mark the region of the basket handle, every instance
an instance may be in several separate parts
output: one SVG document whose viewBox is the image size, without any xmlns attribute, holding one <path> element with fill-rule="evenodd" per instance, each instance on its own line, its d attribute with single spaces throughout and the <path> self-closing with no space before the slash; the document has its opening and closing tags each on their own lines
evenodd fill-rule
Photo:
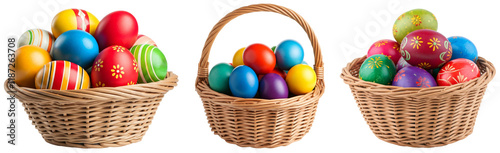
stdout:
<svg viewBox="0 0 500 153">
<path fill-rule="evenodd" d="M 302 17 L 292 10 L 282 6 L 271 4 L 256 4 L 239 8 L 229 13 L 218 22 L 213 28 L 209 34 L 204 46 L 201 58 L 198 67 L 198 80 L 204 79 L 208 77 L 208 60 L 211 48 L 214 41 L 216 37 L 225 25 L 235 18 L 244 14 L 255 12 L 273 12 L 281 14 L 285 16 L 289 17 L 297 22 L 304 30 L 307 34 L 309 38 L 314 51 L 315 63 L 314 67 L 317 77 L 317 83 L 324 79 L 324 72 L 321 50 L 318 41 L 314 32 L 306 21 Z"/>
</svg>

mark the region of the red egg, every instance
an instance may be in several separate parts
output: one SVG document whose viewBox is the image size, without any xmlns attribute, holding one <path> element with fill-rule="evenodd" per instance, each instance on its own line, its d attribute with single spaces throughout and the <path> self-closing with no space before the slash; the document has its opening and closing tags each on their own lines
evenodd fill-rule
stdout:
<svg viewBox="0 0 500 153">
<path fill-rule="evenodd" d="M 91 81 L 93 87 L 115 87 L 119 86 L 132 85 L 137 83 L 138 75 L 138 65 L 134 57 L 129 50 L 121 46 L 114 45 L 116 46 L 111 46 L 101 51 L 94 61 L 91 72 Z"/>
<path fill-rule="evenodd" d="M 439 72 L 436 79 L 439 86 L 449 86 L 460 83 L 466 82 L 476 78 L 480 77 L 480 72 L 478 66 L 472 61 L 467 59 L 461 58 L 457 59 L 455 59 L 450 61 L 443 66 Z"/>
<path fill-rule="evenodd" d="M 103 18 L 100 22 L 97 27 L 94 35 L 96 39 L 101 50 L 110 46 L 117 45 L 122 46 L 126 48 L 130 48 L 134 44 L 137 39 L 138 33 L 138 24 L 134 16 L 128 12 L 124 11 L 116 11 L 109 14 Z"/>
<path fill-rule="evenodd" d="M 276 60 L 275 55 L 271 49 L 265 45 L 257 43 L 249 46 L 245 48 L 243 55 L 243 63 L 253 69 L 256 73 L 257 74 L 266 74 L 270 72 L 274 69 L 276 64 Z"/>
<path fill-rule="evenodd" d="M 451 59 L 452 53 L 452 49 L 451 44 L 446 37 L 439 33 L 435 31 L 426 29 L 420 29 L 422 30 L 417 30 L 410 33 L 405 37 L 403 39 L 401 43 L 400 52 L 403 58 L 411 65 L 420 67 L 426 69 L 432 69 L 437 68 L 442 66 Z"/>
<path fill-rule="evenodd" d="M 368 57 L 369 57 L 376 54 L 380 54 L 388 56 L 393 62 L 394 64 L 398 63 L 399 59 L 400 59 L 401 55 L 399 52 L 400 48 L 399 44 L 395 41 L 387 39 L 383 39 L 378 41 L 373 44 L 372 45 L 368 51 L 367 56 Z"/>
</svg>

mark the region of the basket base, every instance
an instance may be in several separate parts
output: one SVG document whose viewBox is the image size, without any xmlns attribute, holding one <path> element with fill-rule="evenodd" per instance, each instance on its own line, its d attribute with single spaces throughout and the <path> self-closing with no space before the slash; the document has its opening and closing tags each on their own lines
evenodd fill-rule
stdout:
<svg viewBox="0 0 500 153">
<path fill-rule="evenodd" d="M 429 148 L 445 146 L 449 144 L 451 144 L 464 139 L 468 137 L 473 131 L 473 129 L 469 129 L 465 134 L 454 139 L 451 139 L 445 142 L 441 141 L 437 143 L 426 143 L 418 142 L 418 140 L 412 141 L 403 141 L 392 138 L 393 139 L 390 138 L 379 136 L 378 135 L 374 133 L 377 138 L 384 141 L 395 145 L 407 147 L 422 148 Z"/>
<path fill-rule="evenodd" d="M 139 142 L 142 140 L 142 136 L 141 138 L 135 139 L 134 139 L 127 141 L 112 143 L 96 143 L 92 144 L 88 143 L 71 143 L 56 141 L 52 139 L 43 139 L 48 143 L 58 146 L 70 147 L 81 148 L 102 148 L 115 147 L 119 147 L 128 145 L 134 143 Z"/>
</svg>

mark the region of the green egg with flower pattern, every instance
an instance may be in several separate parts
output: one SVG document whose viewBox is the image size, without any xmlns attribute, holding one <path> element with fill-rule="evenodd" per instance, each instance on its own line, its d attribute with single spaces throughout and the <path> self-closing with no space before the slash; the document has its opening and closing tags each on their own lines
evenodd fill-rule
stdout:
<svg viewBox="0 0 500 153">
<path fill-rule="evenodd" d="M 359 78 L 365 81 L 373 82 L 385 85 L 390 85 L 392 82 L 396 73 L 396 69 L 394 64 L 390 58 L 385 55 L 380 54 L 376 54 L 369 57 L 363 62 L 359 70 Z"/>
<path fill-rule="evenodd" d="M 145 83 L 154 82 L 162 80 L 166 77 L 168 68 L 168 64 L 166 58 L 160 49 L 153 45 L 147 44 L 134 45 L 130 50 L 134 57 L 137 61 L 138 71 L 138 79 L 137 83 Z"/>
<path fill-rule="evenodd" d="M 396 41 L 400 44 L 403 38 L 408 34 L 416 30 L 423 29 L 428 29 L 432 30 L 437 31 L 438 25 L 436 18 L 430 11 L 423 9 L 414 9 L 404 13 L 398 17 L 393 26 L 393 35 Z"/>
</svg>

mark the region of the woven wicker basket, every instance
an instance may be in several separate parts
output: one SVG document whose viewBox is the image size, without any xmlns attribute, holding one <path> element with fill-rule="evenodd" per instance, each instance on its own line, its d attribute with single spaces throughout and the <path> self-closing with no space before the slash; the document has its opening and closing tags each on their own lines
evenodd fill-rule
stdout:
<svg viewBox="0 0 500 153">
<path fill-rule="evenodd" d="M 60 90 L 36 89 L 17 86 L 15 83 L 10 84 L 6 81 L 4 85 L 5 90 L 16 97 L 23 105 L 30 119 L 46 142 L 56 145 L 63 146 L 83 148 L 99 148 L 123 146 L 140 141 L 149 127 L 157 109 L 165 93 L 172 89 L 176 84 L 178 80 L 176 75 L 172 72 L 168 72 L 167 77 L 163 80 L 157 82 L 118 87 L 106 87 L 77 90 Z"/>
<path fill-rule="evenodd" d="M 299 140 L 308 132 L 312 125 L 314 119 L 318 101 L 324 92 L 323 65 L 321 51 L 315 35 L 313 31 L 304 19 L 293 11 L 284 7 L 270 4 L 258 4 L 240 8 L 228 14 L 215 25 L 209 35 L 206 41 L 199 64 L 199 68 L 196 83 L 196 89 L 203 102 L 207 118 L 211 128 L 214 134 L 218 135 L 228 143 L 235 144 L 242 147 L 269 148 L 284 146 Z M 296 21 L 301 25 L 308 35 L 313 48 L 315 59 L 315 64 L 314 68 L 318 79 L 314 90 L 306 94 L 284 99 L 276 99 L 272 100 L 260 99 L 247 99 L 229 96 L 212 90 L 208 84 L 208 60 L 211 47 L 219 31 L 230 21 L 238 16 L 253 12 L 275 12 L 289 17 Z"/>
<path fill-rule="evenodd" d="M 353 60 L 343 70 L 341 76 L 345 83 L 349 85 L 360 110 L 373 133 L 380 139 L 387 142 L 401 146 L 420 147 L 434 147 L 443 146 L 460 140 L 465 138 L 472 133 L 479 107 L 488 84 L 493 78 L 495 74 L 495 69 L 492 63 L 480 57 L 478 61 L 478 66 L 481 71 L 481 77 L 467 82 L 446 87 L 441 86 L 428 88 L 405 88 L 393 86 L 382 85 L 375 83 L 364 81 L 358 78 L 358 70 L 367 56 Z"/>
</svg>

